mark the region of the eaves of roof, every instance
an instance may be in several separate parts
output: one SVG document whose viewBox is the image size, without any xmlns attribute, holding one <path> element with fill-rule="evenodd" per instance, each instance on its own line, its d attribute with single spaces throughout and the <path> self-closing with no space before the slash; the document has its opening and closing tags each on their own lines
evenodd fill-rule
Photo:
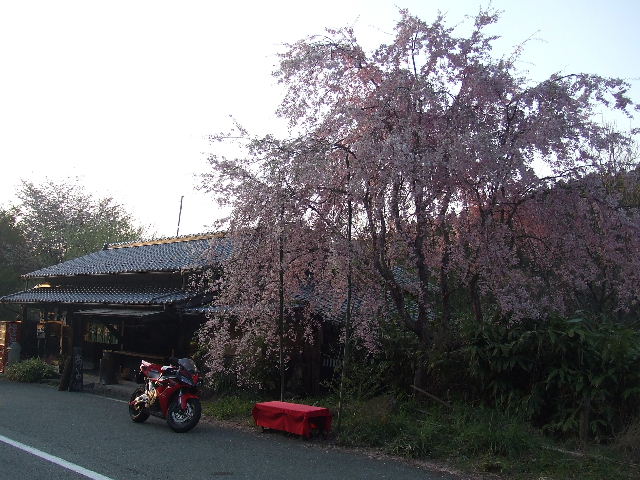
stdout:
<svg viewBox="0 0 640 480">
<path fill-rule="evenodd" d="M 221 314 L 227 314 L 232 313 L 234 309 L 232 307 L 224 306 L 218 306 L 211 304 L 206 304 L 185 308 L 181 311 L 186 314 L 197 315 L 203 315 L 210 314 L 208 315 Z"/>
<path fill-rule="evenodd" d="M 5 296 L 0 298 L 0 302 L 5 303 L 30 304 L 37 303 L 60 304 L 93 304 L 116 305 L 168 305 L 185 302 L 198 296 L 196 294 L 179 289 L 150 286 L 120 287 L 63 285 L 51 287 L 39 287 Z"/>
</svg>

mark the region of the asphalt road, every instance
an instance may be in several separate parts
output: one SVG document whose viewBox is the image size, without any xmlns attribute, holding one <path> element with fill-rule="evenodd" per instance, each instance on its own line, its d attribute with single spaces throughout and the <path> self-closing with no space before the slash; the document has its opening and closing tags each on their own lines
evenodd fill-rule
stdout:
<svg viewBox="0 0 640 480">
<path fill-rule="evenodd" d="M 162 419 L 151 417 L 145 424 L 135 424 L 129 420 L 126 402 L 92 394 L 61 392 L 51 386 L 14 383 L 0 380 L 0 479 L 56 480 L 61 479 L 127 480 L 150 479 L 213 480 L 218 478 L 239 479 L 366 479 L 429 480 L 454 478 L 444 474 L 432 472 L 400 462 L 377 459 L 332 448 L 323 448 L 322 444 L 283 434 L 240 431 L 201 422 L 194 430 L 185 434 L 175 434 Z"/>
</svg>

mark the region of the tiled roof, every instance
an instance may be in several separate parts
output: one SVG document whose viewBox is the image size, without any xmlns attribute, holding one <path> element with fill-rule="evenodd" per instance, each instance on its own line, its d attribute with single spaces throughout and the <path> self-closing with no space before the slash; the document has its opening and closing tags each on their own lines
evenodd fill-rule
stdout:
<svg viewBox="0 0 640 480">
<path fill-rule="evenodd" d="M 188 237 L 113 245 L 96 252 L 26 274 L 24 278 L 35 278 L 126 273 L 161 272 L 167 272 L 197 269 L 215 265 L 228 256 L 231 251 L 231 242 L 218 233 Z"/>
<path fill-rule="evenodd" d="M 5 296 L 0 299 L 3 303 L 48 303 L 81 304 L 110 304 L 133 305 L 165 305 L 188 300 L 195 295 L 179 289 L 148 286 L 117 287 L 111 286 L 89 286 L 63 285 L 51 287 L 38 287 L 25 291 Z"/>
</svg>

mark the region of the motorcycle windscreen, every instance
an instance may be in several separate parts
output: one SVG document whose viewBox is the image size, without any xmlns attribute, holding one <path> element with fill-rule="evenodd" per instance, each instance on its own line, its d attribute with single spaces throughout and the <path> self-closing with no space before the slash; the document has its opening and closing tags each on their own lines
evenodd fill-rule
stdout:
<svg viewBox="0 0 640 480">
<path fill-rule="evenodd" d="M 195 364 L 192 359 L 188 358 L 182 358 L 178 360 L 179 365 L 184 369 L 188 371 L 188 372 L 195 373 L 197 372 L 197 368 Z"/>
</svg>

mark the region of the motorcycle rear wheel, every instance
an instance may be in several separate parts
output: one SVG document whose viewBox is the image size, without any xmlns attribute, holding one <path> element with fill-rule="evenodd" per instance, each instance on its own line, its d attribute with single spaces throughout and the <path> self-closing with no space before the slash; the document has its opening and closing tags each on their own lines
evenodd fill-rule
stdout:
<svg viewBox="0 0 640 480">
<path fill-rule="evenodd" d="M 182 410 L 177 397 L 171 403 L 168 409 L 167 416 L 167 423 L 176 433 L 183 433 L 189 431 L 197 425 L 201 416 L 201 405 L 199 400 L 195 398 L 191 398 L 187 400 L 186 408 Z"/>
<path fill-rule="evenodd" d="M 149 418 L 150 414 L 149 409 L 142 404 L 141 403 L 135 404 L 132 403 L 136 398 L 145 393 L 145 390 L 142 388 L 137 388 L 133 393 L 130 398 L 129 409 L 129 413 L 132 421 L 137 423 L 141 423 L 145 421 Z"/>
</svg>

